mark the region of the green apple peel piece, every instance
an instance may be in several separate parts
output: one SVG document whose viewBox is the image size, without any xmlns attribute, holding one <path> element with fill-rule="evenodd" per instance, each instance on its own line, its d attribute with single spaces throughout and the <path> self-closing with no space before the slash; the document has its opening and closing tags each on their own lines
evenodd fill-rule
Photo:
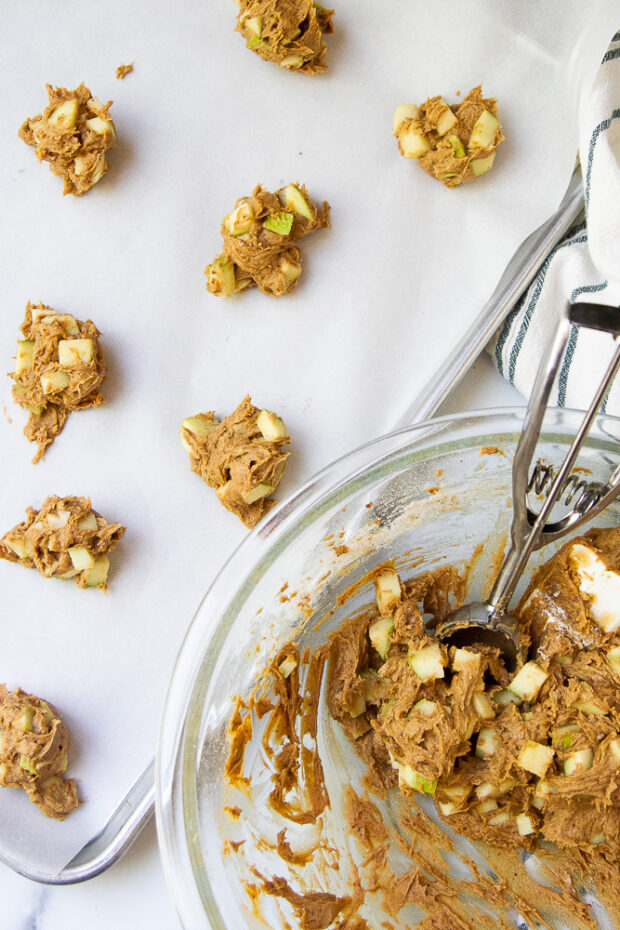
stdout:
<svg viewBox="0 0 620 930">
<path fill-rule="evenodd" d="M 23 756 L 20 759 L 20 767 L 24 770 L 29 772 L 34 775 L 36 775 L 38 770 L 36 765 L 30 760 Z"/>
<path fill-rule="evenodd" d="M 281 236 L 285 236 L 290 233 L 294 219 L 293 214 L 281 211 L 267 217 L 263 222 L 263 227 L 268 230 Z"/>
<path fill-rule="evenodd" d="M 458 136 L 454 135 L 447 136 L 447 141 L 451 143 L 453 151 L 454 157 L 459 158 L 463 158 L 466 154 L 465 149 L 461 141 Z"/>
<path fill-rule="evenodd" d="M 391 616 L 381 618 L 370 625 L 368 631 L 369 638 L 372 645 L 379 654 L 384 662 L 389 650 L 390 637 L 395 629 L 393 618 Z"/>
<path fill-rule="evenodd" d="M 408 765 L 397 764 L 400 784 L 411 788 L 416 791 L 434 795 L 437 787 L 437 779 L 430 780 L 426 778 L 421 774 Z"/>
</svg>

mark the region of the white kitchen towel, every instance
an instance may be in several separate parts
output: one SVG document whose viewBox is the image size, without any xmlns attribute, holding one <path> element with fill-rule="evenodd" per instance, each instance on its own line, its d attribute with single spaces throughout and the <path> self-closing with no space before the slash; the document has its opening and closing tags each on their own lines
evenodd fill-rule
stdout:
<svg viewBox="0 0 620 930">
<path fill-rule="evenodd" d="M 530 288 L 511 313 L 488 348 L 499 372 L 525 396 L 529 396 L 542 353 L 556 325 L 558 314 L 568 301 L 586 301 L 616 306 L 620 315 L 620 32 L 616 32 L 590 92 L 582 101 L 579 114 L 579 153 L 583 177 L 585 210 L 581 220 L 554 249 L 544 262 Z M 587 409 L 613 350 L 612 336 L 573 328 L 549 404 L 580 409 Z M 615 381 L 601 408 L 605 412 L 620 416 L 620 375 Z"/>
</svg>

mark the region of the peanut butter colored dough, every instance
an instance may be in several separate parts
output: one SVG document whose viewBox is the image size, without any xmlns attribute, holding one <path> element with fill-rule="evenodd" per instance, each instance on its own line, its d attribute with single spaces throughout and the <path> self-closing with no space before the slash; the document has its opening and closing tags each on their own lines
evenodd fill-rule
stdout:
<svg viewBox="0 0 620 930">
<path fill-rule="evenodd" d="M 99 389 L 105 377 L 105 367 L 99 341 L 100 333 L 90 320 L 83 322 L 68 314 L 60 313 L 40 303 L 36 307 L 29 302 L 26 307 L 25 316 L 21 329 L 24 338 L 18 342 L 15 371 L 9 375 L 15 382 L 12 391 L 14 401 L 31 413 L 23 434 L 31 441 L 37 442 L 38 450 L 33 462 L 37 462 L 64 427 L 67 417 L 72 411 L 103 404 L 104 400 Z"/>
<path fill-rule="evenodd" d="M 474 180 L 489 171 L 493 165 L 497 148 L 503 139 L 500 122 L 497 116 L 497 101 L 492 98 L 483 98 L 481 85 L 471 90 L 459 105 L 448 105 L 441 96 L 430 98 L 422 105 L 400 105 L 394 113 L 393 129 L 401 154 L 406 158 L 416 159 L 425 171 L 448 187 L 455 187 Z"/>
<path fill-rule="evenodd" d="M 581 891 L 595 892 L 617 921 L 620 851 L 620 529 L 595 529 L 569 542 L 535 573 L 516 611 L 526 660 L 516 671 L 506 667 L 497 651 L 485 646 L 460 648 L 439 643 L 431 631 L 465 596 L 465 580 L 454 568 L 443 567 L 403 583 L 394 569 L 385 565 L 373 572 L 377 606 L 344 622 L 321 648 L 302 659 L 294 643 L 285 644 L 271 666 L 270 692 L 259 687 L 242 708 L 240 703 L 230 729 L 233 767 L 226 769 L 230 784 L 251 788 L 254 769 L 244 771 L 245 747 L 252 738 L 252 716 L 259 703 L 272 702 L 261 743 L 274 786 L 267 802 L 284 823 L 317 823 L 329 802 L 317 745 L 316 716 L 325 668 L 327 707 L 367 766 L 364 786 L 381 799 L 397 787 L 402 797 L 389 802 L 398 819 L 394 830 L 371 801 L 359 798 L 345 785 L 345 817 L 365 857 L 353 896 L 358 906 L 380 891 L 381 905 L 393 919 L 408 902 L 427 912 L 419 927 L 432 928 L 513 926 L 501 915 L 512 906 L 532 926 L 556 926 L 556 920 L 592 930 L 598 925 Z M 475 879 L 454 881 L 447 871 L 442 851 L 457 852 L 451 841 L 424 812 L 415 799 L 424 794 L 433 798 L 440 818 L 456 832 L 476 841 L 496 874 L 491 881 L 465 857 Z M 389 849 L 396 848 L 411 860 L 412 868 L 397 876 L 390 866 Z M 311 876 L 299 875 L 304 892 L 319 873 L 321 839 L 305 860 L 315 855 Z M 536 853 L 538 876 L 533 882 L 522 867 L 523 849 Z M 480 913 L 471 895 L 488 903 L 497 914 Z M 301 799 L 302 812 L 281 802 L 288 797 Z M 280 889 L 263 884 L 263 893 L 280 895 Z M 326 874 L 321 890 L 333 890 Z"/>
<path fill-rule="evenodd" d="M 64 180 L 64 194 L 82 195 L 102 178 L 109 166 L 105 153 L 116 145 L 116 134 L 114 124 L 108 112 L 113 101 L 103 105 L 83 83 L 74 90 L 46 85 L 50 102 L 43 113 L 25 121 L 19 130 L 19 137 L 29 145 L 34 146 L 39 160 L 49 162 L 51 172 Z"/>
<path fill-rule="evenodd" d="M 129 74 L 133 71 L 133 61 L 129 64 L 122 64 L 117 67 L 115 75 L 117 79 L 122 80 Z"/>
<path fill-rule="evenodd" d="M 284 471 L 289 453 L 281 451 L 283 446 L 291 442 L 288 430 L 281 419 L 271 412 L 252 405 L 250 397 L 246 396 L 233 413 L 220 422 L 212 411 L 184 419 L 181 428 L 181 440 L 190 458 L 191 470 L 201 477 L 210 487 L 214 487 L 221 502 L 226 508 L 236 514 L 247 527 L 252 528 L 277 502 L 266 498 L 276 490 Z"/>
<path fill-rule="evenodd" d="M 218 296 L 228 297 L 250 286 L 257 286 L 261 292 L 270 296 L 281 296 L 294 289 L 301 274 L 301 253 L 294 243 L 314 230 L 329 226 L 329 204 L 325 201 L 320 210 L 311 202 L 304 186 L 290 184 L 273 194 L 258 185 L 251 196 L 241 198 L 236 202 L 234 210 L 224 218 L 221 230 L 224 241 L 224 250 L 205 270 L 208 291 Z"/>
<path fill-rule="evenodd" d="M 6 533 L 0 540 L 0 558 L 19 563 L 27 568 L 35 568 L 46 577 L 52 577 L 67 580 L 73 579 L 82 588 L 99 588 L 105 591 L 109 567 L 108 555 L 116 546 L 125 533 L 125 528 L 118 523 L 110 524 L 92 507 L 89 498 L 49 496 L 39 511 L 27 507 L 27 519 Z"/>
<path fill-rule="evenodd" d="M 0 786 L 22 788 L 47 817 L 59 820 L 64 819 L 79 805 L 75 782 L 63 778 L 68 762 L 69 737 L 67 729 L 54 707 L 32 694 L 28 694 L 19 689 L 9 692 L 4 685 L 0 685 Z"/>
<path fill-rule="evenodd" d="M 308 74 L 324 72 L 327 68 L 324 59 L 327 48 L 322 36 L 333 32 L 332 18 L 335 12 L 309 0 L 238 0 L 240 8 L 236 28 L 246 40 L 246 46 L 267 61 L 273 62 L 282 67 Z"/>
</svg>

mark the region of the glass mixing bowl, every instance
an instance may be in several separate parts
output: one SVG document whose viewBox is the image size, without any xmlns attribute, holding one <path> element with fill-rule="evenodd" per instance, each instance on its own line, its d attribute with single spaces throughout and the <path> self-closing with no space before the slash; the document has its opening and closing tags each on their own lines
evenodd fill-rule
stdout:
<svg viewBox="0 0 620 930">
<path fill-rule="evenodd" d="M 203 599 L 178 656 L 164 710 L 157 761 L 157 822 L 165 870 L 184 928 L 224 930 L 283 925 L 277 911 L 256 916 L 243 883 L 251 863 L 268 875 L 283 874 L 284 864 L 275 862 L 269 846 L 249 848 L 242 865 L 238 856 L 223 853 L 226 841 L 233 838 L 233 821 L 221 809 L 231 802 L 224 769 L 229 750 L 227 731 L 237 697 L 248 698 L 282 645 L 294 639 L 300 650 L 319 647 L 344 618 L 375 599 L 373 585 L 361 583 L 344 604 L 337 600 L 378 564 L 391 558 L 403 578 L 443 564 L 466 567 L 477 553 L 468 573 L 468 600 L 484 600 L 501 559 L 511 521 L 511 464 L 523 421 L 523 408 L 508 408 L 473 414 L 440 418 L 381 437 L 331 464 L 276 510 L 236 550 Z M 361 776 L 364 767 L 348 745 L 339 746 L 335 726 L 320 706 L 318 742 L 329 756 L 323 760 L 335 827 L 343 826 L 341 806 L 334 796 L 346 782 Z M 599 416 L 577 462 L 587 479 L 606 481 L 620 461 L 620 419 Z M 575 411 L 550 410 L 546 416 L 537 452 L 539 459 L 559 465 L 583 416 Z M 273 838 L 280 826 L 274 823 L 257 773 L 257 794 L 247 809 L 248 820 L 258 833 Z M 620 505 L 613 504 L 593 522 L 598 526 L 620 526 Z M 245 764 L 258 773 L 262 763 L 259 749 L 248 746 Z M 551 556 L 550 546 L 530 560 L 534 566 Z"/>
</svg>

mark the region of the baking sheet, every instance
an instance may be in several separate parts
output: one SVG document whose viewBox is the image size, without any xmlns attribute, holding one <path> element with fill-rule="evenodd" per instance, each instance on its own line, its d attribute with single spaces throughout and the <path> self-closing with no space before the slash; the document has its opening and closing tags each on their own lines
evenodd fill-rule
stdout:
<svg viewBox="0 0 620 930">
<path fill-rule="evenodd" d="M 46 821 L 19 791 L 0 792 L 0 850 L 21 857 L 25 866 L 57 872 L 98 830 L 153 754 L 160 711 L 176 649 L 205 589 L 245 531 L 190 470 L 177 434 L 182 417 L 210 408 L 225 416 L 248 391 L 256 403 L 281 413 L 295 441 L 280 497 L 335 457 L 384 431 L 463 337 L 519 243 L 555 209 L 571 176 L 577 144 L 575 108 L 616 26 L 612 4 L 476 2 L 422 4 L 411 0 L 392 0 L 388 8 L 374 0 L 341 0 L 329 46 L 327 75 L 309 78 L 279 70 L 248 52 L 234 29 L 233 3 L 112 0 L 104 4 L 43 0 L 4 0 L 0 50 L 5 87 L 0 104 L 0 197 L 4 208 L 0 242 L 3 287 L 0 356 L 9 372 L 26 300 L 39 301 L 98 324 L 109 368 L 104 407 L 74 414 L 42 464 L 29 465 L 34 451 L 20 433 L 26 417 L 11 401 L 9 378 L 0 387 L 0 531 L 7 530 L 50 493 L 90 495 L 95 509 L 129 528 L 112 560 L 109 596 L 46 579 L 8 563 L 0 563 L 3 629 L 0 681 L 36 692 L 57 705 L 73 733 L 70 772 L 79 782 L 84 805 L 63 824 Z M 271 190 L 298 178 L 316 199 L 332 203 L 332 227 L 303 241 L 304 273 L 296 292 L 279 301 L 252 292 L 227 302 L 205 293 L 202 269 L 219 251 L 222 216 L 260 180 Z M 390 129 L 394 106 L 441 92 L 451 100 L 481 81 L 486 94 L 498 97 L 505 136 L 494 170 L 477 184 L 449 192 L 399 156 Z M 46 81 L 73 88 L 83 80 L 103 101 L 112 98 L 119 143 L 104 181 L 83 198 L 61 197 L 62 185 L 15 135 L 22 120 L 43 110 Z M 135 60 L 135 70 L 122 83 L 113 77 L 117 64 Z"/>
</svg>

